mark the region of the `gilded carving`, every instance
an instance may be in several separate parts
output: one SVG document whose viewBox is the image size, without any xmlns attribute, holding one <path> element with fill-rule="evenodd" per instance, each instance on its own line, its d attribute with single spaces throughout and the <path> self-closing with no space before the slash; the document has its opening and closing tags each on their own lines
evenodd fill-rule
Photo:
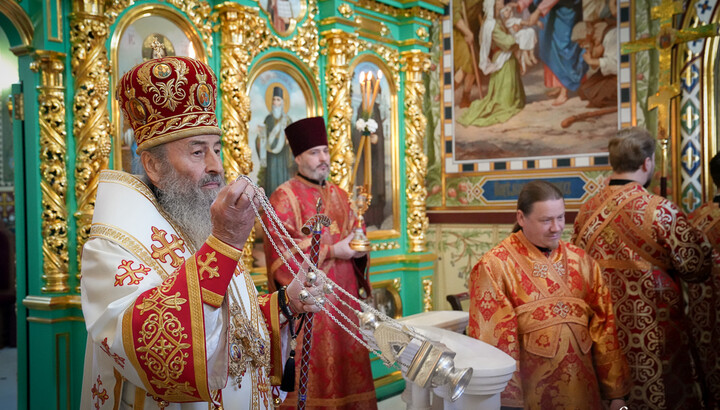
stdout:
<svg viewBox="0 0 720 410">
<path fill-rule="evenodd" d="M 75 139 L 75 196 L 77 204 L 75 215 L 76 220 L 77 260 L 80 268 L 82 248 L 89 237 L 100 170 L 107 168 L 109 155 L 111 148 L 111 128 L 107 103 L 109 76 L 109 64 L 105 42 L 109 34 L 109 21 L 102 13 L 102 8 L 96 9 L 94 3 L 76 0 L 74 11 L 70 17 L 71 69 L 74 80 L 73 115 L 73 135 Z"/>
<path fill-rule="evenodd" d="M 222 101 L 223 157 L 227 180 L 234 180 L 240 175 L 248 175 L 253 167 L 248 139 L 248 124 L 251 118 L 249 96 L 247 95 L 248 67 L 257 54 L 268 47 L 270 36 L 264 19 L 260 18 L 257 10 L 234 3 L 225 3 L 216 7 L 221 24 L 221 62 L 219 87 Z M 252 266 L 252 246 L 255 234 L 253 229 L 243 251 L 243 261 L 246 266 Z"/>
<path fill-rule="evenodd" d="M 109 22 L 114 22 L 118 15 L 129 7 L 134 4 L 134 0 L 95 0 L 99 6 L 105 6 L 105 11 L 104 15 L 107 17 Z M 87 4 L 93 2 L 89 1 L 78 0 Z M 96 10 L 100 10 L 100 8 L 96 8 Z"/>
<path fill-rule="evenodd" d="M 22 42 L 23 46 L 27 47 L 31 45 L 34 34 L 34 28 L 32 22 L 27 14 L 21 6 L 15 1 L 4 1 L 0 3 L 0 13 L 6 16 L 17 30 Z M 16 52 L 14 49 L 10 51 Z"/>
<path fill-rule="evenodd" d="M 338 7 L 338 11 L 344 18 L 349 18 L 353 15 L 354 11 L 352 7 L 347 3 L 343 3 Z"/>
<path fill-rule="evenodd" d="M 425 27 L 421 27 L 416 30 L 416 35 L 422 39 L 426 41 L 429 34 L 426 28 Z"/>
<path fill-rule="evenodd" d="M 64 96 L 65 92 L 63 79 L 65 54 L 49 51 L 37 51 L 30 66 L 31 70 L 40 73 L 41 79 L 38 89 L 39 119 L 40 168 L 42 200 L 43 277 L 45 284 L 42 288 L 42 292 L 61 293 L 69 291 L 68 278 L 69 261 L 67 233 L 68 229 L 66 201 L 67 181 L 65 158 L 66 154 L 66 132 Z"/>
<path fill-rule="evenodd" d="M 212 57 L 213 40 L 212 33 L 212 22 L 211 17 L 212 7 L 207 1 L 197 0 L 164 0 L 169 4 L 174 6 L 184 12 L 200 34 L 205 44 L 208 57 Z"/>
<path fill-rule="evenodd" d="M 418 6 L 415 6 L 408 9 L 400 9 L 375 0 L 359 0 L 354 4 L 358 7 L 378 13 L 394 17 L 419 18 L 431 21 L 438 21 L 443 15 Z"/>
<path fill-rule="evenodd" d="M 326 49 L 328 60 L 328 67 L 326 73 L 328 118 L 328 141 L 330 149 L 331 163 L 330 179 L 343 189 L 349 190 L 351 185 L 351 169 L 354 162 L 354 156 L 351 138 L 352 108 L 350 102 L 350 94 L 351 74 L 349 70 L 349 59 L 356 54 L 357 46 L 357 40 L 355 35 L 339 30 L 331 30 L 325 33 L 321 43 Z"/>
<path fill-rule="evenodd" d="M 212 29 L 212 21 L 211 17 L 212 7 L 209 2 L 200 0 L 163 0 L 167 3 L 177 8 L 186 14 L 188 18 L 194 25 L 205 43 L 207 55 L 211 57 L 213 45 Z M 136 2 L 133 0 L 75 0 L 87 3 L 92 3 L 96 2 L 106 8 L 104 13 L 111 25 L 119 14 Z"/>
<path fill-rule="evenodd" d="M 290 50 L 306 64 L 313 73 L 319 83 L 319 69 L 318 65 L 319 45 L 319 41 L 317 25 L 315 18 L 317 11 L 317 0 L 308 0 L 308 15 L 303 25 L 298 27 L 297 34 L 288 39 L 284 40 L 274 36 L 270 36 L 269 31 L 267 35 L 270 39 L 269 46 Z"/>
<path fill-rule="evenodd" d="M 379 251 L 395 249 L 400 249 L 400 243 L 397 241 L 386 241 L 384 242 L 373 242 L 371 245 L 371 251 Z"/>
<path fill-rule="evenodd" d="M 377 54 L 386 64 L 389 69 L 395 84 L 400 84 L 400 53 L 396 48 L 390 47 L 383 44 L 370 42 L 363 39 L 359 39 L 357 45 L 357 50 L 358 54 L 367 51 L 371 51 Z"/>
<path fill-rule="evenodd" d="M 433 310 L 432 291 L 433 285 L 433 281 L 431 277 L 426 277 L 422 279 L 423 299 L 423 311 L 426 312 Z"/>
<path fill-rule="evenodd" d="M 405 157 L 407 176 L 406 194 L 408 211 L 407 216 L 409 247 L 409 252 L 423 252 L 427 251 L 426 240 L 426 234 L 429 224 L 425 206 L 427 195 L 425 184 L 428 160 L 423 151 L 423 137 L 427 124 L 427 120 L 423 114 L 422 106 L 425 89 L 422 74 L 429 69 L 430 61 L 427 54 L 414 50 L 403 53 L 400 62 L 405 74 L 405 94 L 404 98 L 406 138 Z"/>
</svg>

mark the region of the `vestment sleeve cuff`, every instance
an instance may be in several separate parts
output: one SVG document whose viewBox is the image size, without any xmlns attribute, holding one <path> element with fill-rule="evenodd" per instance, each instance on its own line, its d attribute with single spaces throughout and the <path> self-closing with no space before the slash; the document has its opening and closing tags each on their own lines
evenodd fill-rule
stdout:
<svg viewBox="0 0 720 410">
<path fill-rule="evenodd" d="M 235 247 L 226 243 L 212 235 L 210 235 L 206 241 L 207 244 L 215 250 L 227 257 L 237 261 L 242 257 L 242 250 Z"/>
</svg>

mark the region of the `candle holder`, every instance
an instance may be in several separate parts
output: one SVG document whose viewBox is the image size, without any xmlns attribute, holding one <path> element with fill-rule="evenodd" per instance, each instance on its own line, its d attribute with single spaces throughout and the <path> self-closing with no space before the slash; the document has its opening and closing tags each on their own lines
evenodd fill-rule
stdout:
<svg viewBox="0 0 720 410">
<path fill-rule="evenodd" d="M 357 130 L 361 132 L 361 138 L 357 148 L 352 174 L 352 180 L 355 185 L 361 185 L 356 181 L 357 173 L 360 162 L 364 162 L 364 180 L 361 184 L 365 186 L 365 193 L 371 192 L 372 182 L 371 144 L 377 143 L 379 137 L 375 133 L 378 128 L 378 124 L 372 117 L 372 113 L 374 105 L 379 89 L 382 76 L 382 72 L 378 71 L 374 76 L 372 71 L 361 72 L 359 80 L 362 100 L 362 105 L 355 126 Z"/>
<path fill-rule="evenodd" d="M 356 221 L 354 231 L 354 236 L 349 245 L 354 251 L 363 252 L 371 251 L 370 243 L 363 230 L 364 214 L 367 210 L 370 204 L 372 197 L 367 191 L 366 186 L 355 186 L 350 201 L 351 208 L 356 218 Z"/>
</svg>

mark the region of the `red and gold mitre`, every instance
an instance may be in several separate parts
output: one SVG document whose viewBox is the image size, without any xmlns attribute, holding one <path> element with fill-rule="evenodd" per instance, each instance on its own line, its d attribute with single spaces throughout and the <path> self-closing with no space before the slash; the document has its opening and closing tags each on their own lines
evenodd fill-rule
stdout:
<svg viewBox="0 0 720 410">
<path fill-rule="evenodd" d="M 197 135 L 221 135 L 216 116 L 216 78 L 212 70 L 204 63 L 188 57 L 175 56 L 153 59 L 139 64 L 123 75 L 116 90 L 116 96 L 126 120 L 133 129 L 139 153 L 155 146 L 172 141 Z"/>
</svg>

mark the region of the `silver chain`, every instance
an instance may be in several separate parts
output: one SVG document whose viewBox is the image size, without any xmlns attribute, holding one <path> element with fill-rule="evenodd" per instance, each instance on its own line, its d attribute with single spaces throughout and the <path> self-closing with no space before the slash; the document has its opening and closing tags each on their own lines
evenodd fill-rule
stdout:
<svg viewBox="0 0 720 410">
<path fill-rule="evenodd" d="M 365 310 L 371 312 L 383 323 L 403 332 L 409 333 L 413 337 L 423 341 L 428 339 L 417 332 L 411 327 L 403 324 L 379 311 L 373 306 L 357 298 L 335 283 L 321 270 L 316 267 L 293 239 L 289 240 L 296 253 L 287 252 L 297 269 L 293 269 L 283 253 L 273 239 L 252 197 L 250 202 L 256 216 L 266 236 L 286 267 L 293 276 L 293 280 L 302 283 L 298 276 L 302 271 L 303 275 L 308 272 L 298 260 L 296 255 L 299 255 L 311 271 L 315 272 L 319 281 L 324 281 L 332 286 L 331 294 L 341 303 L 349 309 L 356 312 L 358 311 L 335 292 L 336 289 L 350 300 L 355 302 Z M 237 179 L 243 179 L 254 188 L 255 196 L 268 217 L 271 227 L 283 235 L 278 235 L 282 247 L 286 250 L 290 249 L 285 238 L 292 238 L 273 208 L 264 192 L 246 175 L 240 175 Z M 354 332 L 349 329 L 324 305 L 313 294 L 309 295 L 320 308 L 324 312 L 339 326 L 367 349 L 382 358 L 382 354 Z M 337 313 L 360 334 L 361 330 L 357 323 L 349 318 L 334 304 L 328 303 Z M 390 363 L 384 364 L 397 368 L 397 365 Z M 399 363 L 403 367 L 407 367 L 407 364 Z"/>
</svg>

